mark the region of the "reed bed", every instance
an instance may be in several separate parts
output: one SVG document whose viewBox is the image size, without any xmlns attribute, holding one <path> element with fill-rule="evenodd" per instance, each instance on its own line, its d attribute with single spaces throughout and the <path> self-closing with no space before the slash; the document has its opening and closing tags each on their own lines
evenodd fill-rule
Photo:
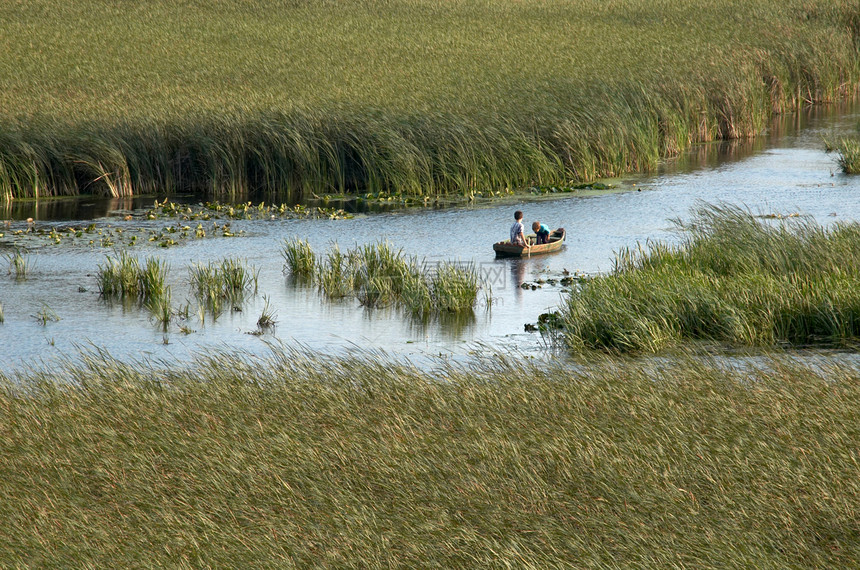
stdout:
<svg viewBox="0 0 860 570">
<path fill-rule="evenodd" d="M 419 317 L 442 313 L 471 312 L 477 303 L 479 290 L 483 289 L 488 300 L 491 294 L 489 285 L 484 283 L 475 266 L 446 262 L 431 264 L 406 255 L 383 242 L 360 246 L 343 253 L 337 244 L 333 245 L 324 257 L 318 260 L 309 243 L 298 239 L 287 239 L 284 244 L 285 270 L 300 278 L 312 281 L 325 296 L 332 299 L 354 296 L 366 307 L 403 306 Z"/>
<path fill-rule="evenodd" d="M 679 225 L 685 236 L 679 247 L 656 242 L 618 253 L 613 274 L 597 277 L 570 294 L 561 312 L 561 325 L 566 343 L 575 350 L 598 349 L 617 351 L 655 351 L 693 339 L 704 339 L 740 345 L 767 346 L 778 344 L 801 345 L 819 344 L 846 345 L 855 343 L 860 333 L 860 223 L 847 223 L 825 227 L 803 218 L 763 219 L 734 206 L 705 206 L 698 210 L 691 223 Z"/>
<path fill-rule="evenodd" d="M 423 371 L 378 353 L 337 358 L 279 349 L 270 358 L 218 352 L 168 366 L 120 362 L 104 353 L 87 353 L 76 363 L 14 375 L 0 371 L 0 497 L 0 566 L 413 567 L 697 567 L 853 567 L 860 558 L 859 369 L 825 360 L 803 363 L 780 355 L 737 368 L 691 357 L 659 362 L 600 359 L 576 368 L 526 361 L 508 356 Z"/>
<path fill-rule="evenodd" d="M 314 193 L 370 191 L 397 192 L 417 196 L 555 184 L 654 168 L 658 160 L 702 141 L 753 136 L 763 130 L 771 113 L 850 97 L 860 76 L 860 10 L 854 0 L 777 0 L 709 2 L 598 1 L 446 2 L 367 0 L 334 5 L 320 1 L 286 3 L 267 0 L 189 3 L 156 0 L 131 9 L 103 2 L 38 0 L 0 6 L 0 18 L 8 31 L 0 63 L 0 201 L 26 197 L 88 193 L 118 196 L 183 191 L 238 199 L 271 196 L 287 201 Z M 114 37 L 133 38 L 119 46 Z"/>
</svg>

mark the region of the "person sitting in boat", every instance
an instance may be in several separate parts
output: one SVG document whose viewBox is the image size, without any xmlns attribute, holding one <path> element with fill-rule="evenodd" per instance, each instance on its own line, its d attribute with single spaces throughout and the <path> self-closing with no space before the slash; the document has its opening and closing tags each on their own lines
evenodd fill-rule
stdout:
<svg viewBox="0 0 860 570">
<path fill-rule="evenodd" d="M 524 226 L 522 222 L 523 216 L 522 211 L 517 210 L 514 214 L 515 222 L 512 226 L 510 232 L 510 243 L 513 245 L 517 245 L 526 247 L 530 247 L 524 235 Z"/>
<path fill-rule="evenodd" d="M 532 223 L 532 228 L 536 235 L 536 245 L 547 244 L 549 241 L 550 230 L 548 226 L 539 222 L 540 221 L 536 221 Z"/>
</svg>

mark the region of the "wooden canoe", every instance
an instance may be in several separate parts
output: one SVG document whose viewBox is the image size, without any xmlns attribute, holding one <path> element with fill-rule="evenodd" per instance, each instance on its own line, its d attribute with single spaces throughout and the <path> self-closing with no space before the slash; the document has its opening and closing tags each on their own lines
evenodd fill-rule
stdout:
<svg viewBox="0 0 860 570">
<path fill-rule="evenodd" d="M 554 252 L 560 250 L 565 239 L 565 229 L 559 228 L 550 233 L 549 242 L 545 244 L 533 245 L 529 248 L 523 246 L 511 244 L 509 240 L 494 243 L 493 248 L 497 257 L 523 257 Z M 525 237 L 530 244 L 534 243 L 536 237 L 533 233 Z"/>
</svg>

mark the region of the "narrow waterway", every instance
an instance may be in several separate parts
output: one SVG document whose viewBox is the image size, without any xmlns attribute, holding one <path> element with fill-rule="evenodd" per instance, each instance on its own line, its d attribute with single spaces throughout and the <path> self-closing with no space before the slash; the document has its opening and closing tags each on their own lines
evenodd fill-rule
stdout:
<svg viewBox="0 0 860 570">
<path fill-rule="evenodd" d="M 138 220 L 124 221 L 109 202 L 82 201 L 49 206 L 21 204 L 5 210 L 6 218 L 14 218 L 0 241 L 0 256 L 21 246 L 31 266 L 26 281 L 7 273 L 7 260 L 0 257 L 0 297 L 4 321 L 0 326 L 0 363 L 4 370 L 29 368 L 76 355 L 81 348 L 100 348 L 119 358 L 153 358 L 183 361 L 200 352 L 213 350 L 267 352 L 271 344 L 297 345 L 326 354 L 362 349 L 381 350 L 413 357 L 467 354 L 487 348 L 541 356 L 546 345 L 538 334 L 524 332 L 524 325 L 559 304 L 564 289 L 558 284 L 524 289 L 520 284 L 560 278 L 564 272 L 594 274 L 611 269 L 614 251 L 650 240 L 676 240 L 671 218 L 688 219 L 696 205 L 723 202 L 747 206 L 753 213 L 809 216 L 822 223 L 860 220 L 860 177 L 839 174 L 834 155 L 825 152 L 823 140 L 854 132 L 860 116 L 856 110 L 819 109 L 775 123 L 768 135 L 751 142 L 708 145 L 666 165 L 658 174 L 621 180 L 612 191 L 560 195 L 559 199 L 539 198 L 441 210 L 418 209 L 335 220 L 273 220 L 233 221 L 232 232 L 245 231 L 241 237 L 189 240 L 165 249 L 141 243 L 128 250 L 139 257 L 155 256 L 167 261 L 174 306 L 189 305 L 190 318 L 163 331 L 144 308 L 107 302 L 99 296 L 95 273 L 114 249 L 80 244 L 54 244 L 44 239 L 23 240 L 13 232 L 26 227 L 25 217 L 33 217 L 40 228 L 92 223 L 116 228 L 141 226 Z M 311 287 L 296 285 L 283 273 L 282 240 L 293 237 L 307 239 L 320 254 L 335 242 L 343 249 L 383 239 L 431 264 L 441 260 L 475 263 L 492 287 L 492 306 L 477 306 L 473 318 L 418 321 L 398 309 L 363 309 L 355 299 L 328 302 Z M 189 287 L 189 266 L 238 256 L 259 270 L 258 293 L 235 311 L 229 309 L 216 319 L 199 319 Z M 506 238 L 516 209 L 523 210 L 528 224 L 535 220 L 567 230 L 568 240 L 561 253 L 513 260 L 495 259 L 491 242 Z M 266 297 L 276 314 L 276 328 L 261 335 L 254 334 Z M 40 314 L 56 315 L 58 320 L 39 319 Z"/>
</svg>

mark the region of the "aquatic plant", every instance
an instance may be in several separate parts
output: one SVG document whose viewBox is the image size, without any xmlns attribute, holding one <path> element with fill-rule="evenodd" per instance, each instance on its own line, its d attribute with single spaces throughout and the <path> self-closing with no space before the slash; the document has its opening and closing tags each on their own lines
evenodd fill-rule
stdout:
<svg viewBox="0 0 860 570">
<path fill-rule="evenodd" d="M 56 322 L 60 320 L 60 318 L 55 311 L 46 304 L 43 303 L 42 307 L 39 310 L 33 317 L 37 322 L 43 326 L 46 326 L 48 322 Z"/>
<path fill-rule="evenodd" d="M 1 301 L 0 303 L 0 324 L 3 324 L 5 321 L 5 317 L 3 309 L 3 305 Z"/>
<path fill-rule="evenodd" d="M 105 265 L 100 265 L 96 276 L 100 293 L 105 297 L 135 298 L 144 301 L 161 297 L 167 295 L 166 279 L 169 268 L 165 261 L 152 257 L 146 257 L 144 267 L 140 267 L 140 261 L 124 250 L 120 250 L 115 256 L 107 255 Z"/>
<path fill-rule="evenodd" d="M 837 162 L 844 174 L 860 174 L 860 139 L 851 139 L 847 138 L 841 140 L 837 149 L 838 154 L 837 158 Z"/>
<path fill-rule="evenodd" d="M 692 222 L 679 226 L 685 233 L 684 242 L 677 247 L 656 241 L 618 253 L 613 274 L 596 277 L 570 293 L 561 312 L 566 344 L 576 350 L 653 351 L 678 344 L 685 339 L 708 339 L 740 345 L 772 346 L 779 344 L 847 344 L 860 337 L 860 223 L 841 224 L 825 227 L 804 218 L 762 219 L 741 208 L 729 206 L 704 206 L 696 212 Z"/>
<path fill-rule="evenodd" d="M 31 269 L 31 265 L 28 257 L 27 257 L 19 251 L 14 251 L 16 252 L 3 254 L 7 260 L 9 267 L 9 273 L 13 273 L 16 280 L 26 280 Z"/>
<path fill-rule="evenodd" d="M 85 193 L 114 196 L 162 191 L 199 193 L 242 201 L 253 195 L 290 202 L 302 195 L 383 192 L 425 197 L 454 192 L 462 195 L 535 186 L 569 187 L 576 181 L 655 167 L 660 157 L 677 154 L 695 142 L 751 136 L 763 131 L 771 114 L 850 96 L 859 80 L 857 4 L 847 0 L 760 0 L 750 3 L 655 2 L 533 2 L 437 3 L 371 0 L 339 5 L 334 15 L 328 3 L 308 2 L 289 8 L 273 0 L 254 0 L 252 10 L 236 10 L 234 3 L 188 6 L 165 0 L 152 0 L 142 11 L 78 2 L 72 8 L 57 0 L 34 0 L 27 11 L 11 5 L 2 15 L 11 32 L 0 56 L 0 110 L 0 200 Z M 134 48 L 92 38 L 135 37 Z M 343 34 L 345 24 L 350 29 L 373 29 L 373 34 Z M 46 59 L 32 45 L 45 46 L 53 56 Z M 244 31 L 236 35 L 210 33 L 227 28 Z M 243 68 L 244 81 L 236 82 L 233 70 Z M 414 57 L 431 45 L 433 57 Z M 75 30 L 58 42 L 57 30 Z"/>
<path fill-rule="evenodd" d="M 591 359 L 573 366 L 498 354 L 470 362 L 431 361 L 427 371 L 378 353 L 336 357 L 280 348 L 267 357 L 221 350 L 181 361 L 121 361 L 101 351 L 78 355 L 71 361 L 14 374 L 0 369 L 0 496 L 0 566 L 165 567 L 187 564 L 210 567 L 509 567 L 622 566 L 732 568 L 853 567 L 860 556 L 857 404 L 860 400 L 860 369 L 849 359 L 764 356 L 737 366 L 686 356 L 659 360 Z"/>
<path fill-rule="evenodd" d="M 164 331 L 166 332 L 174 314 L 171 303 L 170 287 L 165 287 L 162 294 L 145 297 L 144 305 L 151 314 L 154 320 L 161 325 Z"/>
<path fill-rule="evenodd" d="M 308 242 L 300 239 L 285 239 L 282 251 L 282 255 L 285 261 L 285 271 L 287 271 L 292 275 L 301 278 L 309 278 L 313 276 L 315 271 L 316 259 L 313 250 Z"/>
<path fill-rule="evenodd" d="M 264 307 L 259 318 L 258 319 L 257 324 L 260 329 L 267 329 L 273 327 L 277 322 L 276 318 L 277 314 L 270 304 L 270 299 L 268 296 L 264 296 Z"/>
<path fill-rule="evenodd" d="M 255 269 L 240 259 L 226 258 L 220 262 L 210 262 L 206 264 L 193 264 L 189 269 L 190 283 L 195 296 L 216 316 L 222 312 L 224 303 L 228 302 L 241 305 L 247 293 L 255 294 L 257 290 L 259 270 Z"/>
</svg>

